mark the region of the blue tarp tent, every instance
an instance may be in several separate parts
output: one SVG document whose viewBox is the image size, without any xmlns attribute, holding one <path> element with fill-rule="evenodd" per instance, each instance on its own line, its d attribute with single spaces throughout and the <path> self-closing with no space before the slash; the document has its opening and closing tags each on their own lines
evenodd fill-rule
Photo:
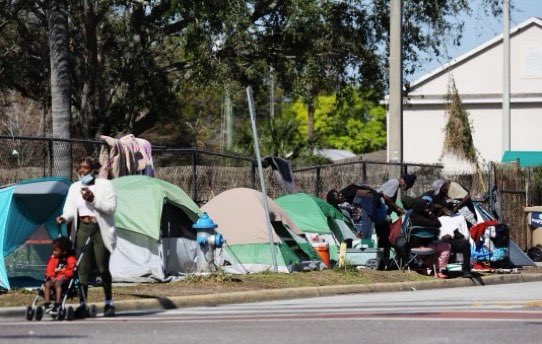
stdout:
<svg viewBox="0 0 542 344">
<path fill-rule="evenodd" d="M 60 234 L 67 235 L 65 226 L 59 230 L 54 219 L 61 214 L 64 203 L 71 181 L 64 178 L 49 177 L 22 181 L 14 185 L 0 189 L 0 241 L 2 245 L 2 259 L 0 259 L 0 287 L 10 289 L 5 266 L 4 259 L 26 241 L 36 229 L 43 225 L 51 238 L 56 238 Z"/>
</svg>

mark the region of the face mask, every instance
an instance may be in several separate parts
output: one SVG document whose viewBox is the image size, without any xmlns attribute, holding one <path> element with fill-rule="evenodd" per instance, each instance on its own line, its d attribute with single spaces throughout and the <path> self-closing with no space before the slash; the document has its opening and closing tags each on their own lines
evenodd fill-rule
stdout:
<svg viewBox="0 0 542 344">
<path fill-rule="evenodd" d="M 85 185 L 89 185 L 94 179 L 93 175 L 92 174 L 88 174 L 84 176 L 79 176 L 79 178 L 82 184 Z"/>
</svg>

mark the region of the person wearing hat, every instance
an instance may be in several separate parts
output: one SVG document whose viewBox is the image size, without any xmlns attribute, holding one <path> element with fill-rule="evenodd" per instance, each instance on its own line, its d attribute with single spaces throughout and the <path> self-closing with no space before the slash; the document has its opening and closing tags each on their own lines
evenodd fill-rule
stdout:
<svg viewBox="0 0 542 344">
<path fill-rule="evenodd" d="M 396 204 L 397 197 L 399 189 L 405 191 L 411 188 L 414 184 L 416 180 L 417 176 L 413 174 L 404 174 L 399 178 L 390 179 L 383 184 L 378 190 L 385 203 L 388 208 L 388 214 L 394 211 L 399 215 L 403 215 L 404 210 Z"/>
</svg>

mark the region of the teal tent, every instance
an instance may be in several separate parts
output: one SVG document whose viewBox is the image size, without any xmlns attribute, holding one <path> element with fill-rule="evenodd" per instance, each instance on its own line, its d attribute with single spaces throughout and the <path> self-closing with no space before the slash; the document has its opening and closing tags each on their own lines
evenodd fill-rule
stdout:
<svg viewBox="0 0 542 344">
<path fill-rule="evenodd" d="M 502 162 L 518 162 L 521 167 L 529 167 L 542 166 L 542 151 L 505 151 L 502 158 Z"/>
<path fill-rule="evenodd" d="M 302 193 L 297 193 L 279 197 L 274 201 L 282 208 L 283 208 L 292 219 L 300 230 L 306 234 L 309 238 L 310 234 L 316 234 L 324 238 L 329 243 L 330 258 L 332 262 L 337 262 L 340 243 L 347 239 L 354 239 L 353 225 L 349 219 L 346 219 L 342 213 L 325 201 L 313 195 Z"/>
<path fill-rule="evenodd" d="M 66 235 L 66 227 L 58 228 L 54 219 L 61 214 L 64 203 L 71 181 L 64 178 L 51 177 L 37 179 L 25 180 L 11 186 L 0 189 L 0 240 L 2 247 L 3 256 L 0 262 L 0 288 L 11 289 L 7 276 L 4 259 L 24 243 L 42 224 L 51 238 L 57 238 L 60 234 Z"/>
</svg>

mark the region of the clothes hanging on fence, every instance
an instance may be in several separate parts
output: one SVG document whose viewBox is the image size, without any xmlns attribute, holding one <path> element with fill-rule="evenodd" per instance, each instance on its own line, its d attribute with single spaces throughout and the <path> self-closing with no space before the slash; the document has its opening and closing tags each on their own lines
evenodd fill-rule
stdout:
<svg viewBox="0 0 542 344">
<path fill-rule="evenodd" d="M 154 167 L 151 153 L 152 149 L 150 143 L 146 140 L 138 138 L 131 134 L 116 139 L 101 134 L 100 138 L 106 142 L 108 147 L 102 147 L 100 154 L 100 162 L 102 165 L 100 172 L 100 176 L 104 178 L 116 178 L 121 176 L 139 174 L 154 177 Z"/>
<path fill-rule="evenodd" d="M 265 168 L 269 166 L 272 168 L 275 177 L 286 193 L 295 193 L 295 186 L 293 176 L 293 172 L 290 161 L 279 157 L 267 156 L 262 159 L 262 166 Z"/>
</svg>

